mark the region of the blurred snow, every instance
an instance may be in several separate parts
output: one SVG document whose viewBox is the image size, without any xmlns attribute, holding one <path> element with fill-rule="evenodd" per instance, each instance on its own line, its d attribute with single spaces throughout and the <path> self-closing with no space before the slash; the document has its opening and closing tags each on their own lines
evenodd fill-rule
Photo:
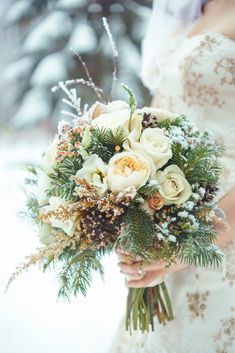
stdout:
<svg viewBox="0 0 235 353">
<path fill-rule="evenodd" d="M 30 32 L 23 44 L 23 50 L 26 52 L 47 51 L 56 44 L 56 42 L 67 37 L 70 33 L 72 29 L 72 23 L 71 19 L 65 12 L 59 11 L 55 11 L 49 15 L 37 26 Z"/>
<path fill-rule="evenodd" d="M 9 9 L 6 14 L 5 20 L 7 21 L 5 22 L 16 22 L 22 19 L 27 13 L 31 6 L 31 1 L 27 0 L 22 0 L 14 3 Z"/>
<path fill-rule="evenodd" d="M 72 48 L 81 54 L 88 53 L 96 48 L 97 43 L 96 36 L 95 32 L 92 27 L 85 23 L 79 23 L 74 29 L 68 44 L 68 48 Z"/>
<path fill-rule="evenodd" d="M 68 72 L 66 67 L 66 63 L 63 56 L 61 52 L 59 53 L 51 54 L 47 56 L 44 57 L 40 62 L 33 73 L 31 80 L 31 84 L 37 86 L 47 86 L 51 87 L 59 82 L 59 81 L 64 80 L 67 78 Z M 48 94 L 52 94 L 51 93 L 48 89 Z"/>
<path fill-rule="evenodd" d="M 99 4 L 95 3 L 91 3 L 88 7 L 88 9 L 87 7 L 88 12 L 93 13 L 97 13 L 102 12 L 102 6 Z"/>
<path fill-rule="evenodd" d="M 3 79 L 9 82 L 13 82 L 17 80 L 24 79 L 30 76 L 32 71 L 35 64 L 35 59 L 30 56 L 25 56 L 27 57 L 20 58 L 20 59 L 9 64 L 4 71 L 2 75 Z"/>
<path fill-rule="evenodd" d="M 0 206 L 1 222 L 0 245 L 1 249 L 0 266 L 0 353 L 106 353 L 124 311 L 126 296 L 126 290 L 123 284 L 123 279 L 116 266 L 116 259 L 114 255 L 104 260 L 106 274 L 104 284 L 98 276 L 94 276 L 93 284 L 86 298 L 80 296 L 69 303 L 57 300 L 57 284 L 53 272 L 44 274 L 37 268 L 33 268 L 16 280 L 5 295 L 3 293 L 7 280 L 18 264 L 23 260 L 25 256 L 33 253 L 38 245 L 37 237 L 33 234 L 31 225 L 21 222 L 16 213 L 24 207 L 24 198 L 19 189 L 19 184 L 23 182 L 24 171 L 18 167 L 22 164 L 36 161 L 46 145 L 46 141 L 35 143 L 35 136 L 29 135 L 25 138 L 21 138 L 9 144 L 0 146 L 0 188 L 1 202 Z"/>
<path fill-rule="evenodd" d="M 140 54 L 138 50 L 131 40 L 128 38 L 124 38 L 126 39 L 123 39 L 119 46 L 119 60 L 121 61 L 121 65 L 122 70 L 128 71 L 132 71 L 132 73 L 137 74 L 139 71 L 141 65 L 141 61 Z M 128 66 L 124 64 L 128 61 Z"/>
<path fill-rule="evenodd" d="M 72 8 L 72 9 L 84 6 L 86 5 L 86 0 L 59 0 L 57 3 L 57 7 L 59 8 L 68 9 Z"/>
<path fill-rule="evenodd" d="M 41 121 L 48 118 L 50 114 L 51 110 L 51 100 L 52 96 L 50 91 L 48 92 L 39 88 L 33 88 L 25 94 L 21 105 L 17 113 L 12 117 L 12 121 L 14 125 L 18 128 L 28 125 L 28 126 L 32 125 L 37 122 Z"/>
</svg>

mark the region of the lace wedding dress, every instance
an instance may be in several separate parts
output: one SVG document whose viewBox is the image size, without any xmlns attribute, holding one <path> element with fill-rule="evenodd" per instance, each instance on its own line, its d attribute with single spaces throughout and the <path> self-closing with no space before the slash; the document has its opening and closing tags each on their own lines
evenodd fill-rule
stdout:
<svg viewBox="0 0 235 353">
<path fill-rule="evenodd" d="M 208 32 L 188 38 L 168 42 L 164 49 L 157 53 L 157 58 L 152 49 L 154 45 L 154 34 L 152 31 L 146 39 L 143 49 L 151 54 L 144 59 L 144 81 L 155 94 L 154 106 L 185 114 L 203 129 L 208 128 L 214 132 L 218 140 L 225 144 L 226 150 L 223 160 L 223 175 L 221 179 L 221 188 L 219 197 L 223 197 L 235 184 L 235 41 L 221 34 L 214 32 Z M 147 334 L 136 332 L 131 336 L 125 332 L 124 324 L 122 323 L 112 347 L 109 353 L 235 353 L 235 243 L 231 243 L 224 249 L 225 255 L 224 265 L 217 269 L 191 268 L 166 276 L 165 279 L 173 304 L 175 319 L 164 327 L 156 322 L 155 331 Z"/>
</svg>

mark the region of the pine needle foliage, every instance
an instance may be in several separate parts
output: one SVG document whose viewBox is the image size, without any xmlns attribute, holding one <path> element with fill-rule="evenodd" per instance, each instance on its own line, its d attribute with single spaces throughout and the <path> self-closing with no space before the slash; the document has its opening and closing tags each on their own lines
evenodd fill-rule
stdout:
<svg viewBox="0 0 235 353">
<path fill-rule="evenodd" d="M 218 159 L 218 155 L 222 150 L 216 145 L 213 146 L 201 143 L 196 147 L 190 151 L 186 151 L 179 143 L 174 143 L 172 146 L 173 157 L 172 159 L 174 163 L 178 165 L 180 169 L 184 172 L 186 178 L 191 184 L 197 182 L 204 184 L 209 183 L 216 183 L 218 180 L 221 172 L 221 168 Z"/>
<path fill-rule="evenodd" d="M 168 119 L 162 121 L 157 123 L 157 127 L 161 128 L 165 128 L 168 129 L 172 127 L 173 126 L 178 126 L 178 127 L 182 126 L 183 123 L 187 120 L 185 116 L 183 115 L 179 115 L 176 119 L 172 121 Z"/>
<path fill-rule="evenodd" d="M 76 174 L 77 170 L 79 170 L 82 166 L 82 160 L 80 156 L 76 159 L 72 158 L 65 158 L 57 167 L 53 172 L 49 174 L 51 186 L 47 191 L 47 196 L 49 197 L 53 196 L 62 198 L 66 200 L 70 200 L 74 201 L 78 198 L 74 196 L 74 190 L 76 186 L 75 181 L 71 180 L 71 176 Z"/>
<path fill-rule="evenodd" d="M 136 255 L 144 256 L 145 249 L 153 243 L 154 234 L 155 230 L 154 228 L 154 224 L 149 214 L 144 210 L 136 206 L 132 206 L 128 211 L 124 219 L 124 229 L 119 239 L 119 244 L 127 249 L 131 254 Z"/>
<path fill-rule="evenodd" d="M 39 213 L 39 209 L 40 207 L 37 199 L 35 195 L 31 193 L 27 195 L 26 206 L 26 217 L 27 215 L 30 219 L 34 220 L 38 217 Z"/>
<path fill-rule="evenodd" d="M 91 131 L 91 142 L 89 148 L 86 150 L 90 153 L 96 154 L 101 158 L 107 163 L 113 155 L 115 151 L 116 146 L 122 146 L 123 143 L 126 139 L 126 134 L 123 128 L 119 127 L 116 131 L 117 132 L 113 132 L 111 129 L 97 128 Z"/>
<path fill-rule="evenodd" d="M 181 240 L 180 245 L 178 251 L 178 256 L 181 260 L 183 262 L 191 266 L 211 267 L 218 267 L 221 263 L 223 259 L 223 254 L 217 246 L 213 245 L 213 242 L 216 238 L 216 234 L 210 226 L 204 224 L 200 224 L 199 229 L 193 234 L 189 234 Z"/>
<path fill-rule="evenodd" d="M 49 197 L 53 196 L 62 198 L 62 199 L 75 201 L 78 198 L 74 196 L 75 182 L 73 181 L 68 181 L 66 182 L 62 179 L 54 179 L 53 182 L 53 186 L 49 189 L 46 191 L 48 197 Z"/>
<path fill-rule="evenodd" d="M 147 184 L 139 188 L 138 193 L 139 195 L 144 196 L 148 198 L 151 197 L 159 191 L 159 186 L 156 184 L 153 185 Z"/>
<path fill-rule="evenodd" d="M 75 252 L 74 256 L 71 256 L 71 252 L 68 252 L 67 256 L 63 256 L 64 265 L 62 267 L 59 273 L 59 285 L 60 287 L 58 295 L 60 297 L 70 298 L 71 294 L 75 295 L 81 293 L 86 296 L 87 291 L 90 286 L 92 279 L 92 271 L 98 271 L 102 277 L 103 275 L 103 269 L 100 260 L 100 256 L 95 251 L 89 250 L 85 250 L 77 254 Z"/>
<path fill-rule="evenodd" d="M 75 175 L 78 170 L 83 167 L 82 166 L 83 162 L 81 156 L 80 156 L 75 159 L 66 157 L 62 162 L 60 162 L 56 170 L 57 173 L 59 177 L 64 179 L 67 180 L 69 179 L 71 175 Z"/>
</svg>

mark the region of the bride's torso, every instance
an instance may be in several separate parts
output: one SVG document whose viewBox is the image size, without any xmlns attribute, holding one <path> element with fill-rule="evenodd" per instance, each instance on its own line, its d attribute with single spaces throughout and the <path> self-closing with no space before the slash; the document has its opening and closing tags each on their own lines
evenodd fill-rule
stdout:
<svg viewBox="0 0 235 353">
<path fill-rule="evenodd" d="M 182 40 L 182 38 L 173 38 L 165 44 L 164 44 L 159 52 L 155 53 L 151 51 L 150 44 L 153 39 L 153 33 L 151 30 L 151 38 L 146 37 L 145 44 L 142 48 L 150 54 L 145 53 L 143 65 L 145 69 L 143 73 L 143 79 L 145 83 L 154 93 L 153 105 L 186 115 L 203 129 L 209 129 L 214 132 L 217 140 L 224 143 L 226 150 L 222 160 L 223 166 L 223 187 L 220 194 L 222 197 L 235 183 L 235 41 L 220 33 L 211 31 L 189 37 Z"/>
</svg>

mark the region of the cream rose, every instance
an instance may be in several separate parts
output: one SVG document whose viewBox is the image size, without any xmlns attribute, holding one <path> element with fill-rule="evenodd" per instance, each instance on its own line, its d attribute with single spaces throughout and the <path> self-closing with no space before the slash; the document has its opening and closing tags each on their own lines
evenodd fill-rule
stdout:
<svg viewBox="0 0 235 353">
<path fill-rule="evenodd" d="M 103 128 L 107 129 L 108 128 L 115 132 L 121 126 L 128 134 L 129 132 L 130 110 L 128 104 L 122 101 L 114 101 L 106 105 L 104 105 L 98 102 L 90 109 L 89 114 L 90 118 L 92 119 L 91 124 L 96 127 Z"/>
<path fill-rule="evenodd" d="M 125 143 L 125 149 L 127 150 L 129 149 L 130 141 L 135 142 L 139 141 L 143 127 L 142 125 L 144 116 L 145 114 L 149 114 L 155 117 L 158 122 L 163 122 L 161 121 L 167 120 L 174 121 L 178 115 L 178 114 L 173 113 L 166 110 L 159 109 L 150 107 L 146 107 L 139 109 L 135 110 L 131 117 L 129 126 L 130 128 L 129 134 L 126 142 Z"/>
<path fill-rule="evenodd" d="M 48 197 L 46 191 L 51 188 L 50 179 L 48 175 L 43 171 L 39 171 L 37 185 L 38 200 L 39 206 L 42 206 L 47 204 L 48 202 Z"/>
<path fill-rule="evenodd" d="M 107 183 L 105 177 L 107 173 L 107 167 L 101 158 L 99 158 L 96 154 L 92 154 L 84 163 L 82 169 L 78 170 L 77 174 L 76 172 L 76 177 L 80 178 L 84 178 L 86 181 L 95 186 L 100 194 L 106 193 L 107 189 Z"/>
<path fill-rule="evenodd" d="M 56 159 L 57 153 L 58 137 L 55 137 L 51 144 L 48 147 L 39 164 L 40 167 L 44 170 L 48 172 L 50 172 L 52 171 L 55 166 L 56 168 L 57 163 Z"/>
<path fill-rule="evenodd" d="M 113 192 L 119 192 L 131 186 L 133 186 L 137 189 L 145 184 L 149 179 L 151 175 L 152 171 L 150 162 L 141 155 L 133 152 L 122 152 L 113 156 L 110 160 L 108 166 L 107 172 L 107 176 L 108 188 Z"/>
<path fill-rule="evenodd" d="M 182 204 L 188 200 L 192 194 L 192 190 L 190 185 L 186 179 L 181 169 L 176 165 L 170 165 L 163 170 L 165 171 L 158 171 L 156 174 L 156 179 L 159 184 L 159 193 L 163 196 L 165 205 L 169 205 L 174 204 L 178 205 Z"/>
<path fill-rule="evenodd" d="M 167 163 L 172 156 L 171 143 L 169 137 L 165 136 L 163 130 L 159 128 L 146 128 L 141 134 L 139 142 L 134 141 L 133 139 L 129 139 L 129 143 L 130 149 L 137 153 L 144 153 L 146 157 L 151 158 L 157 169 L 159 169 Z"/>
<path fill-rule="evenodd" d="M 161 109 L 150 107 L 143 107 L 145 108 L 138 109 L 138 113 L 142 115 L 146 114 L 150 114 L 156 118 L 158 123 L 166 120 L 174 121 L 179 115 L 163 109 Z"/>
<path fill-rule="evenodd" d="M 62 229 L 67 235 L 72 236 L 73 236 L 75 230 L 77 225 L 77 223 L 74 219 L 70 218 L 69 218 L 65 220 L 61 220 L 52 215 L 52 216 L 48 218 L 48 224 L 54 227 Z M 68 209 L 71 202 L 65 200 L 58 197 L 53 196 L 49 198 L 49 205 L 42 207 L 40 211 L 41 214 L 46 213 L 49 211 L 54 211 L 59 208 L 62 207 L 66 209 Z"/>
</svg>

